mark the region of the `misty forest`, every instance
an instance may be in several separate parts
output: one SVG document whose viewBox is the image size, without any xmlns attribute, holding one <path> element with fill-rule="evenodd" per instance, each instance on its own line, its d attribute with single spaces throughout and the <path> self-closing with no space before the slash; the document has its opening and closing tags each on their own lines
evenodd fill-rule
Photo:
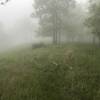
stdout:
<svg viewBox="0 0 100 100">
<path fill-rule="evenodd" d="M 100 78 L 100 42 L 100 0 L 0 0 L 0 100 L 100 100 L 100 82 L 99 84 Z"/>
</svg>

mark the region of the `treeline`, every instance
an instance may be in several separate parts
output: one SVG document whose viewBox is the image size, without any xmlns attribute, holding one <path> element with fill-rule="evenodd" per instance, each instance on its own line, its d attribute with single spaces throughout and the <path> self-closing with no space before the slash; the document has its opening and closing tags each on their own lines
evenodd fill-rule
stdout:
<svg viewBox="0 0 100 100">
<path fill-rule="evenodd" d="M 82 9 L 82 7 L 79 7 L 81 6 L 77 4 L 75 0 L 35 0 L 35 6 L 34 4 L 35 10 L 35 15 L 39 20 L 39 25 L 37 33 L 41 36 L 45 37 L 50 36 L 48 37 L 52 37 L 53 43 L 56 44 L 61 43 L 62 39 L 64 39 L 72 41 L 89 41 L 95 43 L 100 43 L 100 27 L 99 29 L 100 23 L 100 1 L 98 0 L 89 0 L 89 7 L 85 9 Z"/>
<path fill-rule="evenodd" d="M 39 19 L 38 20 L 39 23 L 37 24 L 39 25 L 37 30 L 37 34 L 40 36 L 47 37 L 51 37 L 54 44 L 58 44 L 65 39 L 67 40 L 74 41 L 91 41 L 92 38 L 93 43 L 100 43 L 100 27 L 99 29 L 100 21 L 100 1 L 98 0 L 89 0 L 89 7 L 86 9 L 84 9 L 81 7 L 82 6 L 77 4 L 76 0 L 34 0 L 35 2 L 34 6 L 33 6 L 35 9 L 34 16 Z M 1 0 L 0 2 L 2 5 L 7 3 L 10 0 Z"/>
<path fill-rule="evenodd" d="M 81 33 L 85 33 L 85 29 L 86 30 L 84 26 L 84 22 L 86 14 L 85 14 L 83 9 L 77 4 L 75 0 L 35 0 L 34 9 L 35 7 L 35 12 L 34 14 L 37 19 L 38 17 L 39 22 L 39 26 L 37 31 L 38 35 L 45 37 L 52 37 L 52 40 L 54 44 L 58 44 L 61 43 L 62 39 L 66 39 L 70 38 L 71 41 L 72 39 L 72 41 L 76 38 L 80 39 L 78 38 L 83 34 Z"/>
</svg>

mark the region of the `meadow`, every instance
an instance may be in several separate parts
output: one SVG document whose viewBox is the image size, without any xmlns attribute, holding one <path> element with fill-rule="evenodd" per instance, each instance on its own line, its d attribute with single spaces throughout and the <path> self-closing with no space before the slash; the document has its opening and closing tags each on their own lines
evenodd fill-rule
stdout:
<svg viewBox="0 0 100 100">
<path fill-rule="evenodd" d="M 0 100 L 100 100 L 100 47 L 89 44 L 69 44 L 67 45 L 53 46 L 49 46 L 38 48 L 34 48 L 32 49 L 31 47 L 17 51 L 1 54 L 0 59 Z"/>
</svg>

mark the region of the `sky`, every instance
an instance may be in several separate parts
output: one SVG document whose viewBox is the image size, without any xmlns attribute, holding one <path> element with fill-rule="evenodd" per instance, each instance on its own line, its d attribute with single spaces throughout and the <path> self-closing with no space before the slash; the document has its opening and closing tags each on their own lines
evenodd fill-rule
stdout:
<svg viewBox="0 0 100 100">
<path fill-rule="evenodd" d="M 0 32 L 0 51 L 2 47 L 3 48 L 10 47 L 17 45 L 25 43 L 29 43 L 33 41 L 32 40 L 36 41 L 35 40 L 35 38 L 33 39 L 34 35 L 35 23 L 36 23 L 35 20 L 34 21 L 32 17 L 31 19 L 31 15 L 34 10 L 32 6 L 33 2 L 33 0 L 10 0 L 10 2 L 8 2 L 8 3 L 4 5 L 0 5 L 0 26 L 1 24 L 0 28 L 0 30 L 2 25 L 4 32 Z"/>
<path fill-rule="evenodd" d="M 0 6 L 0 21 L 4 22 L 3 23 L 8 25 L 7 27 L 12 26 L 16 20 L 18 20 L 23 17 L 28 18 L 30 18 L 30 16 L 33 10 L 32 4 L 33 2 L 33 0 L 10 0 L 10 2 L 9 2 L 5 5 L 4 6 Z M 9 25 L 7 24 L 9 23 Z"/>
<path fill-rule="evenodd" d="M 88 0 L 75 0 L 79 3 L 85 4 L 87 1 Z"/>
</svg>

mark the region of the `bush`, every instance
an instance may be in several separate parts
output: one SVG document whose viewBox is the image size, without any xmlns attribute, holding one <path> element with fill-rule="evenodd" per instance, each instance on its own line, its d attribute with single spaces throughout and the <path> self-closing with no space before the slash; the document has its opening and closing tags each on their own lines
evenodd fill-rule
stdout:
<svg viewBox="0 0 100 100">
<path fill-rule="evenodd" d="M 32 47 L 33 48 L 39 48 L 46 47 L 46 44 L 42 43 L 35 43 L 37 44 L 33 44 Z"/>
</svg>

